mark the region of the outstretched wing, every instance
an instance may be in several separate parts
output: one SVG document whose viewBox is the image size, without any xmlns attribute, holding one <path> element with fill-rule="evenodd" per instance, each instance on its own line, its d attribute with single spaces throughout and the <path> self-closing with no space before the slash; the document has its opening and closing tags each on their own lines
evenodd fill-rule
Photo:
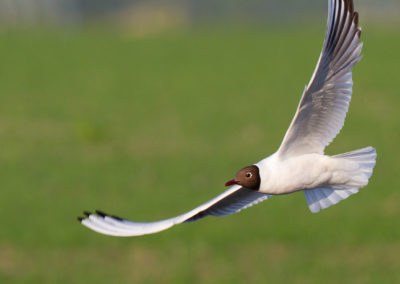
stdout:
<svg viewBox="0 0 400 284">
<path fill-rule="evenodd" d="M 323 153 L 326 146 L 332 141 L 342 128 L 351 98 L 353 85 L 352 76 L 352 68 L 361 58 L 360 54 L 362 47 L 360 40 L 361 30 L 358 26 L 358 13 L 354 9 L 352 0 L 329 0 L 329 11 L 327 31 L 322 51 L 316 68 L 309 84 L 306 88 L 301 99 L 296 113 L 278 151 L 281 157 L 310 153 Z"/>
<path fill-rule="evenodd" d="M 223 216 L 235 213 L 241 210 L 252 206 L 267 199 L 270 195 L 262 193 L 235 185 L 223 193 L 213 199 L 186 213 L 173 218 L 154 222 L 133 222 L 114 216 L 108 215 L 100 211 L 96 211 L 96 214 L 85 212 L 86 217 L 77 219 L 85 226 L 95 231 L 106 235 L 126 237 L 150 234 L 162 231 L 181 223 L 194 221 L 210 215 L 217 216 Z"/>
</svg>

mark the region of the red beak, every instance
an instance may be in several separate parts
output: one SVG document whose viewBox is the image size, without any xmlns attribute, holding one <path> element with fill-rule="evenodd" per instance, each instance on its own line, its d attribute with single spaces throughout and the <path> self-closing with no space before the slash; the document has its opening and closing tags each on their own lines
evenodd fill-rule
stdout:
<svg viewBox="0 0 400 284">
<path fill-rule="evenodd" d="M 231 181 L 226 182 L 225 186 L 230 186 L 236 184 L 238 184 L 238 181 L 234 180 L 229 180 Z"/>
</svg>

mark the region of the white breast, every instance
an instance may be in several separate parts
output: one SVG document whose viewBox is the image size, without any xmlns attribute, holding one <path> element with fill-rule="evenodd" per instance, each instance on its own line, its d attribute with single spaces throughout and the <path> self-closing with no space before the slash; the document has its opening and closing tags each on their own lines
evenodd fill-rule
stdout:
<svg viewBox="0 0 400 284">
<path fill-rule="evenodd" d="M 330 159 L 328 156 L 317 154 L 310 154 L 302 155 L 282 160 L 278 158 L 278 155 L 274 154 L 256 164 L 259 167 L 261 180 L 260 191 L 264 193 L 273 194 L 285 194 L 308 188 L 313 188 L 328 181 L 332 178 L 333 173 L 330 168 Z"/>
</svg>

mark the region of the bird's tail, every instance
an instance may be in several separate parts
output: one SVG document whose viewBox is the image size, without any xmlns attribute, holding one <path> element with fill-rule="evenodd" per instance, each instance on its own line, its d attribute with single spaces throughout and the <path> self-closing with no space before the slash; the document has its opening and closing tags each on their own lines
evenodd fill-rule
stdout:
<svg viewBox="0 0 400 284">
<path fill-rule="evenodd" d="M 342 159 L 350 160 L 359 164 L 360 168 L 360 172 L 367 176 L 367 182 L 371 175 L 372 175 L 373 169 L 376 163 L 376 155 L 377 157 L 376 151 L 373 147 L 369 146 L 370 147 L 367 147 L 350 152 L 345 153 L 334 156 L 332 157 L 339 158 L 344 158 Z"/>
<path fill-rule="evenodd" d="M 358 189 L 368 184 L 368 180 L 372 174 L 372 172 L 376 162 L 376 150 L 372 147 L 365 147 L 367 148 L 359 149 L 354 151 L 333 156 L 335 158 L 343 159 L 358 163 L 359 167 L 358 171 L 353 175 L 351 181 L 345 185 L 328 186 L 323 188 L 317 188 L 304 190 L 306 200 L 310 209 L 314 213 L 318 212 L 321 210 L 329 207 L 345 199 L 351 195 L 357 193 Z"/>
</svg>

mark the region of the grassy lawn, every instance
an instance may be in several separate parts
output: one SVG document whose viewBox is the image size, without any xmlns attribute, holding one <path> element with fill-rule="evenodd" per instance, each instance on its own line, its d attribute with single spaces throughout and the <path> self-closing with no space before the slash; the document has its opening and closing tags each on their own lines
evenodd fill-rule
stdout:
<svg viewBox="0 0 400 284">
<path fill-rule="evenodd" d="M 364 59 L 354 69 L 354 94 L 344 129 L 327 150 L 327 154 L 336 154 L 371 145 L 377 148 L 378 156 L 377 165 L 369 185 L 358 194 L 318 214 L 311 214 L 302 193 L 273 198 L 242 213 L 222 218 L 207 218 L 199 222 L 181 225 L 156 235 L 125 239 L 102 236 L 79 225 L 75 218 L 84 210 L 99 209 L 137 221 L 151 221 L 183 213 L 222 192 L 224 183 L 241 167 L 258 161 L 276 150 L 293 116 L 305 84 L 309 81 L 322 45 L 324 28 L 288 28 L 277 30 L 245 28 L 201 28 L 136 38 L 120 33 L 92 31 L 47 32 L 29 31 L 1 32 L 0 37 L 0 183 L 0 283 L 242 283 L 250 281 L 256 283 L 400 283 L 400 181 L 399 176 L 400 106 L 399 69 L 400 30 L 364 26 Z"/>
</svg>

